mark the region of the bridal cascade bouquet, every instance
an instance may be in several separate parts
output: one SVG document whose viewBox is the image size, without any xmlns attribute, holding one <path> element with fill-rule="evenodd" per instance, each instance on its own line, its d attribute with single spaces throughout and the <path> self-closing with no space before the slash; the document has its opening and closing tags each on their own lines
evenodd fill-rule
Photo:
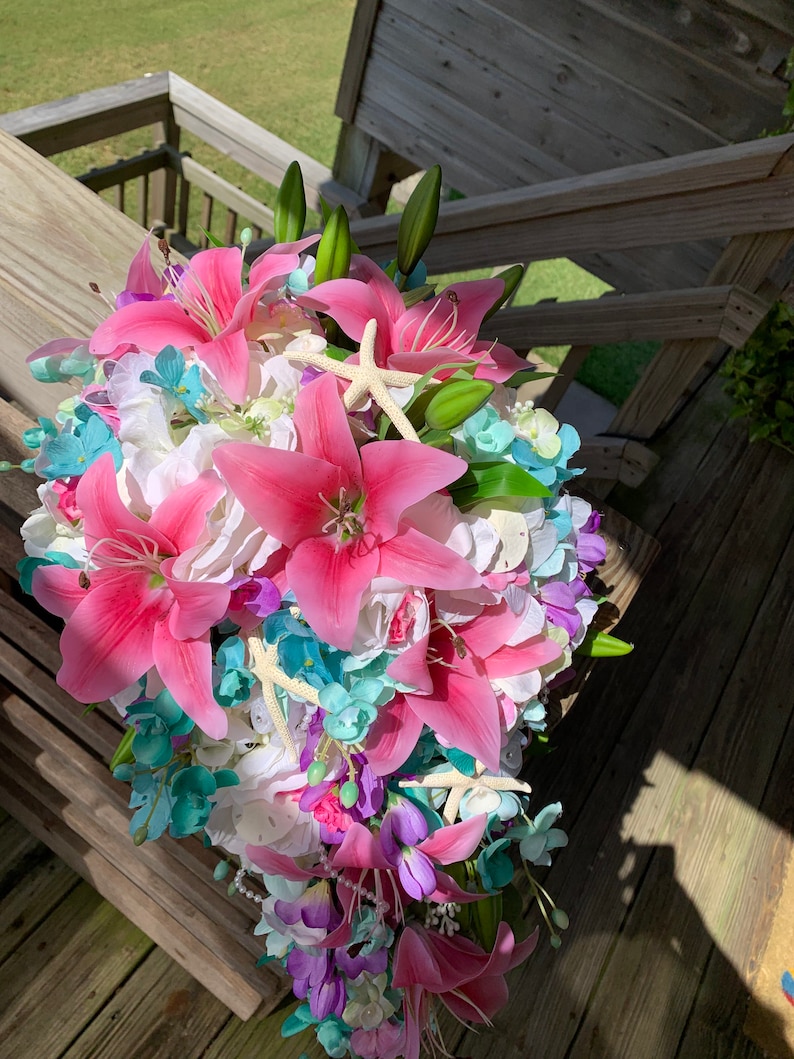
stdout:
<svg viewBox="0 0 794 1059">
<path fill-rule="evenodd" d="M 382 268 L 354 250 L 342 209 L 327 217 L 323 236 L 301 237 L 306 209 L 298 173 L 291 171 L 278 196 L 275 245 L 246 267 L 240 249 L 212 245 L 187 263 L 152 266 L 148 239 L 130 266 L 126 288 L 90 338 L 51 342 L 28 358 L 37 380 L 76 378 L 83 389 L 26 441 L 35 449 L 41 507 L 25 522 L 22 579 L 41 605 L 65 620 L 58 683 L 81 703 L 112 699 L 128 727 L 111 767 L 131 787 L 133 842 L 198 833 L 223 852 L 217 879 L 233 864 L 233 888 L 260 905 L 264 959 L 281 962 L 303 1004 L 284 1022 L 285 1036 L 311 1026 L 328 1055 L 417 1059 L 422 1043 L 438 1044 L 441 1008 L 462 1020 L 486 1024 L 508 998 L 504 974 L 532 953 L 539 931 L 517 940 L 522 898 L 512 879 L 517 864 L 558 946 L 567 919 L 531 875 L 567 838 L 555 825 L 561 805 L 535 805 L 521 773 L 527 748 L 542 738 L 549 687 L 569 673 L 574 650 L 594 650 L 589 626 L 598 606 L 584 578 L 606 555 L 596 512 L 560 487 L 578 472 L 567 466 L 579 443 L 574 429 L 515 397 L 528 365 L 509 348 L 477 339 L 481 322 L 503 302 L 515 276 L 455 283 L 436 294 L 419 263 L 437 216 L 440 175 L 432 169 L 410 202 L 400 227 L 397 258 Z"/>
</svg>

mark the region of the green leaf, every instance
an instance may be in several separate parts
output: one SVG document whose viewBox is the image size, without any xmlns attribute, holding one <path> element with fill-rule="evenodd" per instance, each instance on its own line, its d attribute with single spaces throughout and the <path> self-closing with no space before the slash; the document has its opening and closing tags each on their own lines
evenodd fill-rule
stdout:
<svg viewBox="0 0 794 1059">
<path fill-rule="evenodd" d="M 135 758 L 131 748 L 133 739 L 137 733 L 135 726 L 129 726 L 124 733 L 113 755 L 109 764 L 109 768 L 111 772 L 120 765 L 134 763 Z"/>
<path fill-rule="evenodd" d="M 352 248 L 348 218 L 343 206 L 339 205 L 334 209 L 327 222 L 317 249 L 314 277 L 315 286 L 327 280 L 348 277 Z"/>
<path fill-rule="evenodd" d="M 277 194 L 274 209 L 274 236 L 277 243 L 289 243 L 298 240 L 303 234 L 306 217 L 306 201 L 302 174 L 298 161 L 293 161 L 287 169 Z"/>
<path fill-rule="evenodd" d="M 330 358 L 341 362 L 346 360 L 352 355 L 353 351 L 339 347 L 334 345 L 328 344 L 322 352 Z"/>
<path fill-rule="evenodd" d="M 397 258 L 398 268 L 404 277 L 409 276 L 421 259 L 432 237 L 437 222 L 442 178 L 440 166 L 434 165 L 424 174 L 411 195 L 406 205 L 400 221 L 397 240 Z"/>
<path fill-rule="evenodd" d="M 484 949 L 489 953 L 493 948 L 497 934 L 498 926 L 502 918 L 502 896 L 500 892 L 489 896 L 472 904 L 472 924 Z"/>
<path fill-rule="evenodd" d="M 449 487 L 449 491 L 458 507 L 462 509 L 473 506 L 481 501 L 504 498 L 543 498 L 553 495 L 546 487 L 522 468 L 508 462 L 492 462 L 470 465 L 467 471 Z"/>
<path fill-rule="evenodd" d="M 483 323 L 498 311 L 512 295 L 517 288 L 524 276 L 525 270 L 523 265 L 516 264 L 511 266 L 499 273 L 494 278 L 502 279 L 504 283 L 504 288 L 503 292 L 484 316 Z"/>
<path fill-rule="evenodd" d="M 556 372 L 540 372 L 534 371 L 528 368 L 517 372 L 503 383 L 504 387 L 517 388 L 525 383 L 539 381 L 546 378 L 555 378 L 560 373 Z"/>
<path fill-rule="evenodd" d="M 223 248 L 226 244 L 211 233 L 202 227 L 200 227 L 200 230 L 207 239 L 210 246 L 218 248 Z"/>
<path fill-rule="evenodd" d="M 794 407 L 789 403 L 782 400 L 775 400 L 775 414 L 778 419 L 790 419 L 794 414 Z"/>
</svg>

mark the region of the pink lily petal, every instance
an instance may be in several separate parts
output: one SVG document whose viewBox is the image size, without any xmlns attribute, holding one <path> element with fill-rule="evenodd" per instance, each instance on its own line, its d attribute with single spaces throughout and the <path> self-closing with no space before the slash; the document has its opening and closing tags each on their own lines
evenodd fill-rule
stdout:
<svg viewBox="0 0 794 1059">
<path fill-rule="evenodd" d="M 161 571 L 174 597 L 174 603 L 168 616 L 168 627 L 172 636 L 179 640 L 195 639 L 203 636 L 209 629 L 220 621 L 228 609 L 231 593 L 227 586 L 214 582 L 192 582 L 171 578 L 170 572 L 175 560 L 170 559 L 161 564 Z"/>
<path fill-rule="evenodd" d="M 487 814 L 480 814 L 457 823 L 439 828 L 425 840 L 418 844 L 416 848 L 425 853 L 431 860 L 444 864 L 449 864 L 468 859 L 480 843 L 487 821 Z"/>
<path fill-rule="evenodd" d="M 392 870 L 393 866 L 386 858 L 380 844 L 367 827 L 355 821 L 348 829 L 342 842 L 333 853 L 332 862 L 335 869 L 348 867 L 361 869 Z"/>
<path fill-rule="evenodd" d="M 97 327 L 89 341 L 89 349 L 92 354 L 101 356 L 112 353 L 121 342 L 133 343 L 148 352 L 157 353 L 170 343 L 180 348 L 192 347 L 207 341 L 210 336 L 207 330 L 187 315 L 181 305 L 174 301 L 160 300 L 133 303 L 119 309 Z"/>
<path fill-rule="evenodd" d="M 57 678 L 59 684 L 80 702 L 101 701 L 127 688 L 147 672 L 153 664 L 152 639 L 157 622 L 163 617 L 172 601 L 167 590 L 150 591 L 148 572 L 126 572 L 122 578 L 114 571 L 108 571 L 117 575 L 103 578 L 95 574 L 90 591 L 86 591 L 83 600 L 73 612 L 62 634 L 60 643 L 63 663 Z"/>
<path fill-rule="evenodd" d="M 391 370 L 413 372 L 422 375 L 443 365 L 465 364 L 472 359 L 467 353 L 440 346 L 431 350 L 405 351 L 392 352 L 387 358 L 388 366 Z M 433 372 L 435 377 L 442 380 L 450 377 L 457 370 L 454 366 Z"/>
<path fill-rule="evenodd" d="M 291 881 L 309 881 L 325 874 L 322 868 L 318 866 L 317 870 L 306 870 L 299 867 L 293 858 L 280 854 L 268 847 L 246 845 L 245 850 L 246 857 L 266 874 L 283 877 Z"/>
<path fill-rule="evenodd" d="M 387 668 L 387 674 L 395 680 L 412 686 L 422 693 L 430 693 L 433 689 L 433 680 L 428 668 L 427 653 L 429 638 L 429 633 L 413 645 L 400 653 L 397 657 Z"/>
<path fill-rule="evenodd" d="M 278 450 L 243 442 L 231 442 L 218 447 L 213 454 L 213 460 L 234 494 L 262 527 L 290 548 L 307 536 L 318 534 L 331 514 L 320 498 L 320 494 L 329 499 L 337 497 L 342 483 L 340 470 L 334 465 L 294 451 Z"/>
<path fill-rule="evenodd" d="M 504 646 L 489 656 L 484 663 L 489 679 L 496 680 L 503 677 L 507 677 L 538 668 L 558 659 L 563 652 L 559 644 L 547 637 L 540 635 L 515 646 Z"/>
<path fill-rule="evenodd" d="M 471 975 L 466 949 L 469 945 L 478 954 L 484 957 L 484 953 L 470 941 L 466 947 L 456 948 L 428 944 L 427 932 L 415 927 L 406 927 L 401 934 L 395 953 L 393 983 L 394 988 L 404 988 L 416 984 L 433 993 L 443 993 L 456 988 Z M 468 942 L 463 938 L 458 938 L 458 942 Z"/>
<path fill-rule="evenodd" d="M 365 486 L 367 525 L 375 533 L 387 539 L 396 535 L 400 516 L 405 509 L 453 482 L 464 474 L 467 468 L 466 462 L 452 454 L 408 441 L 370 442 L 361 449 L 361 463 Z"/>
<path fill-rule="evenodd" d="M 380 545 L 380 568 L 377 572 L 384 576 L 391 577 L 406 584 L 434 588 L 460 589 L 480 587 L 483 578 L 469 562 L 450 549 L 416 530 L 403 524 L 398 535 Z"/>
<path fill-rule="evenodd" d="M 86 590 L 79 585 L 80 570 L 57 565 L 38 566 L 33 573 L 31 583 L 31 591 L 37 602 L 49 612 L 64 619 L 69 619 L 78 605 L 86 598 Z"/>
<path fill-rule="evenodd" d="M 480 361 L 475 373 L 475 378 L 481 378 L 498 383 L 503 383 L 518 371 L 527 371 L 530 366 L 527 361 L 506 345 L 497 342 L 493 343 L 484 343 L 476 342 L 473 347 L 471 353 L 472 358 Z"/>
<path fill-rule="evenodd" d="M 434 298 L 416 305 L 406 311 L 400 321 L 402 336 L 400 350 L 424 350 L 442 345 L 457 349 L 469 349 L 475 340 L 483 318 L 504 290 L 504 281 L 494 278 L 452 284 Z"/>
<path fill-rule="evenodd" d="M 178 640 L 169 632 L 167 621 L 160 621 L 155 628 L 152 644 L 154 663 L 161 678 L 179 706 L 209 738 L 219 740 L 225 738 L 228 728 L 228 715 L 213 697 L 211 679 L 212 655 L 208 632 L 203 639 Z"/>
<path fill-rule="evenodd" d="M 488 963 L 484 973 L 490 975 L 503 975 L 522 963 L 536 948 L 539 936 L 539 926 L 522 942 L 516 943 L 513 933 L 507 923 L 501 921 L 498 926 L 496 940 Z"/>
<path fill-rule="evenodd" d="M 454 991 L 445 991 L 441 998 L 445 1006 L 459 1019 L 477 1024 L 490 1023 L 492 1018 L 509 1000 L 509 989 L 503 977 L 495 976 L 487 977 L 483 976 L 462 984 Z"/>
<path fill-rule="evenodd" d="M 304 539 L 292 551 L 286 565 L 287 578 L 306 619 L 316 634 L 328 643 L 342 650 L 351 650 L 356 630 L 363 592 L 377 574 L 379 561 L 378 552 L 364 537 L 358 537 L 340 546 L 334 536 L 316 536 Z"/>
<path fill-rule="evenodd" d="M 221 328 L 231 320 L 235 308 L 242 296 L 242 251 L 238 248 L 213 247 L 194 254 L 179 281 L 179 296 L 203 307 Z"/>
<path fill-rule="evenodd" d="M 503 599 L 498 605 L 487 607 L 477 618 L 458 629 L 465 641 L 467 648 L 480 658 L 485 658 L 505 644 L 521 623 L 522 616 L 513 612 Z"/>
<path fill-rule="evenodd" d="M 423 726 L 421 719 L 410 709 L 403 696 L 397 695 L 391 702 L 379 708 L 378 715 L 367 736 L 366 753 L 368 763 L 376 775 L 385 776 L 395 772 L 407 759 L 415 747 Z"/>
<path fill-rule="evenodd" d="M 195 545 L 207 522 L 207 518 L 226 491 L 224 484 L 214 471 L 204 471 L 191 483 L 180 487 L 164 499 L 154 512 L 148 525 L 155 528 L 172 543 L 172 551 L 181 552 Z"/>
<path fill-rule="evenodd" d="M 355 341 L 360 341 L 368 321 L 375 318 L 377 325 L 375 356 L 377 362 L 383 364 L 388 353 L 392 319 L 382 300 L 369 284 L 353 279 L 339 279 L 324 282 L 315 287 L 308 293 L 298 298 L 298 304 L 306 308 L 328 313 L 336 320 L 343 331 Z"/>
<path fill-rule="evenodd" d="M 150 237 L 148 233 L 140 248 L 132 259 L 127 275 L 125 289 L 136 294 L 148 294 L 160 299 L 163 293 L 163 280 L 151 263 Z"/>
<path fill-rule="evenodd" d="M 489 895 L 485 893 L 470 892 L 462 889 L 451 876 L 437 869 L 436 876 L 438 887 L 434 893 L 430 896 L 429 900 L 436 903 L 446 903 L 450 902 L 461 903 L 469 903 L 485 899 Z"/>
<path fill-rule="evenodd" d="M 251 288 L 259 288 L 263 289 L 276 278 L 288 276 L 299 264 L 299 255 L 318 242 L 321 234 L 315 233 L 293 242 L 284 244 L 277 244 L 269 248 L 252 263 L 249 274 L 249 284 Z"/>
<path fill-rule="evenodd" d="M 79 481 L 75 494 L 77 503 L 84 516 L 86 545 L 89 549 L 102 540 L 102 552 L 107 555 L 121 557 L 125 555 L 121 546 L 138 540 L 142 537 L 149 540 L 165 555 L 171 552 L 171 542 L 155 527 L 132 514 L 122 502 L 119 496 L 113 459 L 109 453 L 105 453 L 88 468 Z"/>
<path fill-rule="evenodd" d="M 491 771 L 498 772 L 501 740 L 501 726 L 498 702 L 488 680 L 473 660 L 471 653 L 462 659 L 457 658 L 450 644 L 440 640 L 438 652 L 444 665 L 433 665 L 434 686 L 431 693 L 424 695 L 410 693 L 405 696 L 412 710 L 430 727 L 448 742 L 479 760 Z"/>
<path fill-rule="evenodd" d="M 243 402 L 248 394 L 250 363 L 251 359 L 247 340 L 243 331 L 229 328 L 209 342 L 194 343 L 196 354 L 206 365 L 232 400 L 238 403 Z"/>
<path fill-rule="evenodd" d="M 347 489 L 360 493 L 362 482 L 361 460 L 351 432 L 346 411 L 340 397 L 336 378 L 329 371 L 301 390 L 295 402 L 294 421 L 300 439 L 302 452 L 310 456 L 341 467 L 348 480 Z M 363 456 L 370 446 L 365 446 Z M 367 508 L 369 520 L 369 496 Z"/>
</svg>

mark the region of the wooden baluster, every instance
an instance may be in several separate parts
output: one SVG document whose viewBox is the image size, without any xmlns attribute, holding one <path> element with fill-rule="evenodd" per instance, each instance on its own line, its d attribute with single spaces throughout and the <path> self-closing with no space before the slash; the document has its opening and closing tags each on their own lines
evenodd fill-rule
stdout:
<svg viewBox="0 0 794 1059">
<path fill-rule="evenodd" d="M 180 182 L 180 190 L 177 229 L 179 234 L 186 238 L 187 232 L 190 191 L 191 186 L 189 181 L 183 176 Z"/>
<path fill-rule="evenodd" d="M 211 230 L 212 214 L 214 200 L 212 196 L 205 192 L 202 197 L 201 218 L 200 224 L 203 230 L 200 234 L 199 244 L 202 249 L 206 249 L 209 245 L 209 241 L 206 233 Z"/>
<path fill-rule="evenodd" d="M 227 209 L 226 220 L 226 224 L 224 234 L 224 240 L 226 245 L 230 246 L 234 243 L 235 239 L 238 215 L 233 209 Z"/>
<path fill-rule="evenodd" d="M 143 174 L 138 179 L 138 219 L 142 227 L 147 228 L 148 224 L 149 186 L 149 174 Z"/>
<path fill-rule="evenodd" d="M 116 209 L 123 213 L 125 206 L 125 184 L 122 182 L 114 186 L 114 205 Z"/>
</svg>

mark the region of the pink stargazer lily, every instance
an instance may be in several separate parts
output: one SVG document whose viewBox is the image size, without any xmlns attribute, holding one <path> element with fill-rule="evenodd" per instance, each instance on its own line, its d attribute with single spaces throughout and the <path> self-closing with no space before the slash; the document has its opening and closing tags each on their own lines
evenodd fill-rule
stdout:
<svg viewBox="0 0 794 1059">
<path fill-rule="evenodd" d="M 223 618 L 229 603 L 230 589 L 221 583 L 180 581 L 171 574 L 177 555 L 196 544 L 206 525 L 206 517 L 226 491 L 215 471 L 204 471 L 195 481 L 172 492 L 146 521 L 131 513 L 119 497 L 112 456 L 105 454 L 89 467 L 77 486 L 76 499 L 83 516 L 85 539 L 93 568 L 87 574 L 57 565 L 40 567 L 33 573 L 32 593 L 43 607 L 67 620 L 60 644 L 63 663 L 56 680 L 79 702 L 99 701 L 125 690 L 153 667 L 178 703 L 210 738 L 221 739 L 227 734 L 227 715 L 212 695 L 210 628 Z"/>
<path fill-rule="evenodd" d="M 248 289 L 243 293 L 241 278 L 243 261 L 239 248 L 211 248 L 195 255 L 172 287 L 173 300 L 164 298 L 127 304 L 115 312 L 96 329 L 89 343 L 90 352 L 96 355 L 111 354 L 120 343 L 133 343 L 145 351 L 156 353 L 170 343 L 183 350 L 190 349 L 204 362 L 233 401 L 242 402 L 248 393 L 250 356 L 246 329 L 253 321 L 259 301 L 265 291 L 277 288 L 299 263 L 299 253 L 317 239 L 315 235 L 295 243 L 273 247 L 251 266 Z"/>
<path fill-rule="evenodd" d="M 404 989 L 405 1039 L 403 1056 L 407 1059 L 419 1059 L 422 1032 L 430 1025 L 428 1006 L 436 996 L 458 1019 L 487 1024 L 510 997 L 504 975 L 525 960 L 535 948 L 538 940 L 538 928 L 523 942 L 517 943 L 509 925 L 500 922 L 493 950 L 489 954 L 467 938 L 456 935 L 449 937 L 413 924 L 404 929 L 397 944 L 394 964 L 393 987 Z"/>
<path fill-rule="evenodd" d="M 368 259 L 356 257 L 355 264 L 357 274 L 363 278 L 330 280 L 321 284 L 299 298 L 300 305 L 329 314 L 353 340 L 360 341 L 367 323 L 374 318 L 377 322 L 375 357 L 378 364 L 395 370 L 424 373 L 441 364 L 479 360 L 474 376 L 502 383 L 518 371 L 527 368 L 527 363 L 505 345 L 477 342 L 477 335 L 484 317 L 505 288 L 501 279 L 487 279 L 453 284 L 436 296 L 407 309 L 393 282 Z M 437 372 L 439 379 L 451 374 L 454 369 Z"/>
<path fill-rule="evenodd" d="M 218 447 L 213 459 L 235 495 L 259 524 L 289 549 L 285 572 L 303 614 L 318 636 L 343 651 L 352 648 L 363 593 L 377 575 L 393 578 L 403 583 L 434 588 L 477 587 L 483 578 L 464 558 L 400 520 L 406 508 L 454 481 L 467 469 L 463 459 L 410 441 L 369 442 L 357 450 L 334 376 L 327 373 L 304 388 L 296 399 L 294 416 L 302 451 L 288 451 L 235 441 Z"/>
<path fill-rule="evenodd" d="M 561 653 L 560 645 L 543 635 L 533 636 L 516 645 L 506 644 L 523 620 L 503 603 L 486 608 L 476 619 L 453 629 L 440 622 L 432 622 L 429 634 L 398 656 L 386 671 L 394 678 L 418 689 L 397 697 L 381 708 L 367 742 L 368 761 L 376 775 L 385 775 L 397 769 L 412 752 L 424 724 L 428 725 L 446 742 L 473 756 L 493 772 L 499 771 L 501 724 L 499 703 L 490 681 L 530 671 L 557 659 Z"/>
</svg>

